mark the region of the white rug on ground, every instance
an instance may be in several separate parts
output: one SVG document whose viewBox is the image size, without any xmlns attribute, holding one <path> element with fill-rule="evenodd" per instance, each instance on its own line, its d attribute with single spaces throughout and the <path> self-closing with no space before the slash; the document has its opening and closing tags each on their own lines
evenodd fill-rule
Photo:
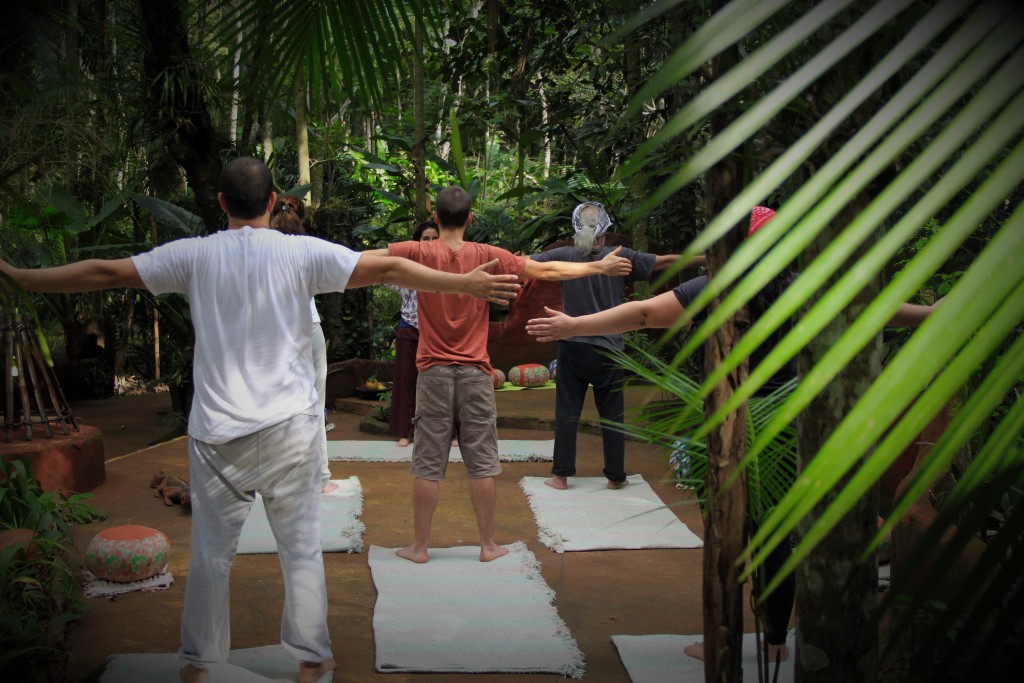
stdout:
<svg viewBox="0 0 1024 683">
<path fill-rule="evenodd" d="M 280 645 L 275 645 L 231 651 L 227 663 L 211 665 L 210 670 L 210 680 L 214 682 L 235 683 L 266 683 L 270 681 L 294 681 L 299 667 L 298 662 Z M 154 653 L 150 654 L 120 654 L 109 657 L 98 683 L 180 683 L 179 671 L 184 665 L 176 653 Z M 320 681 L 329 681 L 331 676 L 325 675 Z"/>
<path fill-rule="evenodd" d="M 366 527 L 358 518 L 362 513 L 363 505 L 360 481 L 356 476 L 343 480 L 331 480 L 340 486 L 330 493 L 322 494 L 321 510 L 322 518 L 322 547 L 324 552 L 363 552 L 362 535 Z M 258 494 L 242 529 L 237 552 L 241 554 L 276 553 L 277 547 L 267 517 L 262 497 Z"/>
<path fill-rule="evenodd" d="M 100 579 L 87 570 L 82 572 L 83 582 L 83 597 L 107 597 L 136 591 L 149 592 L 168 589 L 174 581 L 173 575 L 166 568 L 163 572 L 144 580 L 129 582 L 114 582 Z"/>
<path fill-rule="evenodd" d="M 387 673 L 404 672 L 511 673 L 553 673 L 579 679 L 584 673 L 583 655 L 552 603 L 555 595 L 542 578 L 538 560 L 521 541 L 507 546 L 510 554 L 486 563 L 480 563 L 478 546 L 430 549 L 430 562 L 421 565 L 397 557 L 394 550 L 371 545 L 368 560 L 378 594 L 373 617 L 377 672 Z"/>
<path fill-rule="evenodd" d="M 330 461 L 399 462 L 407 462 L 411 460 L 413 446 L 398 447 L 395 441 L 364 440 L 328 440 L 328 456 Z M 553 461 L 553 440 L 498 440 L 499 460 L 505 462 Z M 449 458 L 450 462 L 463 462 L 463 456 L 458 446 L 452 448 Z"/>
<path fill-rule="evenodd" d="M 567 490 L 557 490 L 544 484 L 546 477 L 524 477 L 519 484 L 527 495 L 537 523 L 539 541 L 556 552 L 610 549 L 676 548 L 701 548 L 702 540 L 690 531 L 661 500 L 641 475 L 631 475 L 625 488 L 610 491 L 604 477 L 572 477 Z"/>
<path fill-rule="evenodd" d="M 658 635 L 636 636 L 617 635 L 612 638 L 632 683 L 704 683 L 704 663 L 685 654 L 682 649 L 690 644 L 703 640 L 703 636 Z M 742 664 L 743 668 L 743 682 L 758 683 L 758 667 L 756 655 L 756 638 L 754 634 L 744 634 L 743 639 Z M 795 652 L 795 637 L 791 634 L 787 641 L 790 652 L 790 660 L 780 663 L 778 681 L 792 681 L 794 677 L 793 656 Z M 774 680 L 775 666 L 771 665 L 769 680 Z"/>
</svg>

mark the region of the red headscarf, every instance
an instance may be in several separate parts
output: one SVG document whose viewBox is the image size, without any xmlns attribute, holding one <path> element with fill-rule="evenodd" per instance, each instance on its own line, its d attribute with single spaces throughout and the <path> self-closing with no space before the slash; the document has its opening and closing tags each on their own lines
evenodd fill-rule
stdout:
<svg viewBox="0 0 1024 683">
<path fill-rule="evenodd" d="M 755 206 L 751 212 L 750 219 L 750 224 L 747 237 L 752 235 L 772 218 L 775 216 L 776 212 L 768 207 L 760 206 Z"/>
</svg>

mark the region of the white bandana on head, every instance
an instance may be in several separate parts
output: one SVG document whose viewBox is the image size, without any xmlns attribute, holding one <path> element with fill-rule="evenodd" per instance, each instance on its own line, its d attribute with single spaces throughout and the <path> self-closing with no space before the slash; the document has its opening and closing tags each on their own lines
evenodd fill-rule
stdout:
<svg viewBox="0 0 1024 683">
<path fill-rule="evenodd" d="M 572 217 L 572 221 L 575 233 L 575 245 L 582 253 L 588 253 L 593 250 L 595 242 L 607 232 L 612 223 L 603 205 L 596 202 L 585 202 L 578 205 L 574 210 Z"/>
</svg>

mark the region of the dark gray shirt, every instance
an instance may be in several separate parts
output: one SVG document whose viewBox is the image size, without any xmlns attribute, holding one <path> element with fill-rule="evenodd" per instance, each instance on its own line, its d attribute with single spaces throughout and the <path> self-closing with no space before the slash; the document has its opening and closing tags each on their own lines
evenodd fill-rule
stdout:
<svg viewBox="0 0 1024 683">
<path fill-rule="evenodd" d="M 626 276 L 595 275 L 560 282 L 563 312 L 574 317 L 599 312 L 621 304 L 626 283 L 650 279 L 653 273 L 656 256 L 650 253 L 640 252 L 624 247 L 618 254 L 633 263 L 632 272 Z M 615 248 L 604 246 L 587 255 L 581 254 L 573 245 L 555 248 L 529 257 L 538 262 L 558 261 L 577 262 L 598 262 Z M 623 334 L 604 335 L 571 337 L 566 340 L 622 350 L 624 346 Z"/>
</svg>

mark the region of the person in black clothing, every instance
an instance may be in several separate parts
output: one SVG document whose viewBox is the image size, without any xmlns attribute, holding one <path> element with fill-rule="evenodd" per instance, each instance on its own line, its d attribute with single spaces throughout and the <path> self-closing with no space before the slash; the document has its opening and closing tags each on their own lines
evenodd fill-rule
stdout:
<svg viewBox="0 0 1024 683">
<path fill-rule="evenodd" d="M 685 282 L 670 291 L 646 300 L 628 302 L 597 313 L 574 317 L 545 307 L 548 317 L 529 320 L 526 327 L 528 334 L 537 337 L 539 342 L 548 342 L 574 336 L 618 333 L 645 328 L 670 328 L 707 285 L 707 276 L 701 276 Z M 786 637 L 795 595 L 795 582 L 791 574 L 765 601 L 766 621 L 766 635 L 769 661 L 785 661 L 789 656 Z M 798 277 L 798 273 L 788 269 L 782 271 L 748 303 L 751 321 L 756 321 Z M 929 306 L 903 304 L 889 322 L 888 326 L 918 326 L 940 302 Z M 757 395 L 768 395 L 797 375 L 795 357 L 757 391 Z M 750 367 L 754 368 L 792 328 L 793 320 L 777 329 L 751 356 Z M 791 549 L 788 543 L 781 543 L 765 561 L 765 575 L 770 580 L 790 555 Z M 758 206 L 751 213 L 748 237 L 770 220 L 776 214 L 772 209 Z M 688 655 L 703 659 L 703 643 L 697 643 L 685 648 Z"/>
</svg>

